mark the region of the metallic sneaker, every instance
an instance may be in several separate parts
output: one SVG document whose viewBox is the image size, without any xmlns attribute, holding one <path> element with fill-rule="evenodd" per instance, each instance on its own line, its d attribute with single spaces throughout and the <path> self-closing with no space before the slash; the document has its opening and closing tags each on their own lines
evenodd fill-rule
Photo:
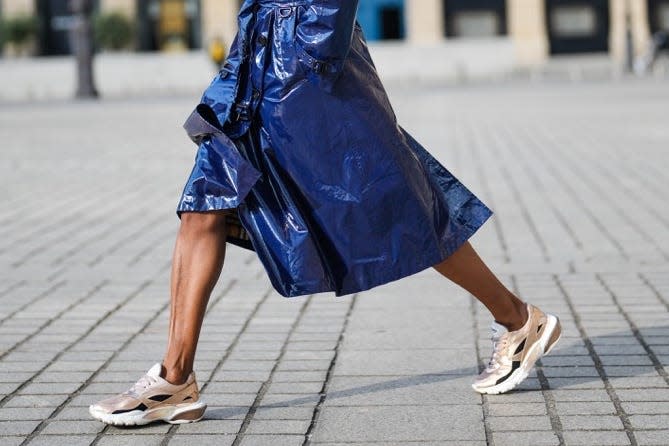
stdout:
<svg viewBox="0 0 669 446">
<path fill-rule="evenodd" d="M 551 314 L 547 314 L 535 307 L 527 304 L 529 319 L 522 328 L 516 331 L 510 332 L 505 327 L 493 321 L 492 327 L 493 353 L 488 365 L 484 371 L 480 374 L 472 385 L 473 389 L 482 394 L 499 394 L 512 390 L 526 378 L 537 360 L 549 353 L 561 336 L 561 328 L 558 318 Z"/>
<path fill-rule="evenodd" d="M 207 405 L 200 401 L 198 388 L 193 372 L 188 378 L 187 382 L 181 385 L 174 385 L 168 382 L 160 376 L 162 366 L 159 362 L 151 368 L 142 378 L 127 391 L 120 395 L 106 399 L 90 406 L 89 411 L 94 418 L 108 424 L 117 425 L 143 425 L 157 421 L 163 421 L 173 424 L 188 423 L 198 421 L 203 417 Z"/>
</svg>

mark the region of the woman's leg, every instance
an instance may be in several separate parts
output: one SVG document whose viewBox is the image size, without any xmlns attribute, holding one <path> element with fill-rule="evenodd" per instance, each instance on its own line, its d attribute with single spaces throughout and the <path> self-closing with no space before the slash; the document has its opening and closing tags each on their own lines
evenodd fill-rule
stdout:
<svg viewBox="0 0 669 446">
<path fill-rule="evenodd" d="M 486 306 L 497 322 L 507 327 L 511 332 L 523 327 L 528 317 L 526 305 L 500 282 L 478 255 L 469 242 L 467 242 L 447 259 L 434 267 L 440 273 L 469 292 Z"/>
<path fill-rule="evenodd" d="M 210 213 L 183 213 L 173 255 L 171 282 L 171 308 L 167 351 L 163 361 L 164 377 L 169 383 L 180 384 L 186 381 L 193 368 L 196 349 L 203 320 L 209 297 L 220 275 L 225 255 L 227 232 L 225 224 L 225 212 L 214 212 Z"/>
</svg>

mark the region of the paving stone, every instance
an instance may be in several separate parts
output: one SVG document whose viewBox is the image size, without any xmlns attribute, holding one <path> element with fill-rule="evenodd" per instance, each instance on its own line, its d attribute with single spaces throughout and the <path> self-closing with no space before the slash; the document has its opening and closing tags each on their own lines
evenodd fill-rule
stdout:
<svg viewBox="0 0 669 446">
<path fill-rule="evenodd" d="M 492 403 L 488 405 L 489 415 L 493 417 L 514 416 L 520 416 L 524 415 L 531 416 L 539 416 L 547 414 L 545 403 L 524 403 L 520 404 L 516 403 L 512 404 L 506 404 Z"/>
<path fill-rule="evenodd" d="M 352 407 L 348 408 L 338 407 L 325 407 L 321 413 L 320 420 L 313 434 L 314 442 L 336 441 L 351 442 L 393 441 L 398 442 L 406 441 L 477 440 L 486 439 L 481 423 L 481 410 L 476 406 L 439 407 L 425 406 L 404 406 L 402 407 L 380 407 L 368 408 Z"/>
<path fill-rule="evenodd" d="M 57 407 L 68 398 L 68 395 L 62 394 L 56 394 L 52 395 L 15 395 L 8 400 L 4 407 L 11 408 L 15 407 L 20 408 L 40 408 L 47 407 L 55 409 Z"/>
<path fill-rule="evenodd" d="M 105 425 L 97 421 L 50 421 L 43 430 L 42 433 L 47 434 L 57 434 L 61 435 L 72 434 L 96 434 L 104 429 Z"/>
<path fill-rule="evenodd" d="M 133 436 L 136 435 L 167 434 L 171 426 L 166 423 L 154 423 L 146 425 L 132 427 L 116 426 L 109 426 L 106 428 L 105 435 L 129 435 Z"/>
<path fill-rule="evenodd" d="M 12 421 L 0 421 L 0 436 L 19 435 L 29 435 L 41 422 L 36 420 L 32 421 L 18 421 L 14 420 Z"/>
<path fill-rule="evenodd" d="M 304 436 L 298 435 L 245 435 L 241 442 L 241 446 L 301 446 L 304 441 Z"/>
<path fill-rule="evenodd" d="M 621 402 L 622 406 L 626 413 L 631 414 L 660 414 L 665 415 L 669 414 L 669 402 Z"/>
<path fill-rule="evenodd" d="M 266 393 L 272 394 L 274 393 L 283 394 L 319 394 L 324 384 L 320 382 L 315 382 L 295 383 L 277 382 L 270 385 Z"/>
<path fill-rule="evenodd" d="M 613 415 L 617 412 L 612 402 L 579 402 L 569 401 L 567 402 L 560 402 L 556 404 L 557 411 L 560 416 L 569 415 Z"/>
<path fill-rule="evenodd" d="M 595 415 L 591 414 L 587 416 L 567 415 L 560 416 L 560 419 L 565 430 L 609 430 L 607 431 L 622 429 L 624 428 L 621 419 L 614 415 Z"/>
<path fill-rule="evenodd" d="M 559 438 L 551 431 L 535 431 L 533 432 L 493 432 L 494 445 L 498 446 L 559 446 Z"/>
<path fill-rule="evenodd" d="M 480 404 L 480 396 L 470 390 L 469 384 L 471 377 L 464 378 L 450 375 L 422 375 L 418 376 L 357 377 L 337 376 L 333 378 L 327 392 L 325 405 L 344 406 L 393 405 L 433 405 Z"/>
<path fill-rule="evenodd" d="M 0 408 L 0 421 L 5 421 L 24 420 L 26 421 L 41 420 L 48 417 L 54 410 L 50 408 Z"/>
<path fill-rule="evenodd" d="M 312 420 L 259 420 L 252 420 L 248 428 L 247 433 L 252 434 L 298 434 L 305 435 Z"/>
<path fill-rule="evenodd" d="M 176 433 L 168 444 L 176 446 L 181 445 L 192 445 L 190 444 L 201 446 L 230 446 L 234 443 L 235 435 L 202 434 L 198 435 L 184 435 Z"/>
<path fill-rule="evenodd" d="M 160 445 L 163 439 L 163 436 L 144 435 L 114 435 L 110 436 L 105 436 L 101 438 L 97 445 L 106 446 L 156 446 Z"/>
<path fill-rule="evenodd" d="M 551 430 L 551 424 L 548 416 L 492 416 L 487 418 L 487 422 L 494 432 L 498 432 L 513 431 L 511 432 L 526 431 L 547 431 Z"/>
<path fill-rule="evenodd" d="M 32 446 L 66 446 L 88 446 L 96 439 L 95 435 L 78 435 L 69 434 L 65 435 L 39 435 L 32 439 L 29 444 Z"/>
<path fill-rule="evenodd" d="M 565 402 L 570 401 L 609 401 L 609 397 L 605 390 L 594 389 L 588 390 L 566 390 L 561 389 L 552 391 L 553 396 L 556 401 L 561 401 Z"/>
<path fill-rule="evenodd" d="M 205 394 L 226 393 L 257 393 L 260 389 L 262 385 L 262 382 L 248 382 L 241 381 L 237 382 L 212 382 L 207 385 Z"/>
<path fill-rule="evenodd" d="M 18 446 L 22 444 L 25 438 L 26 437 L 20 436 L 0 436 L 0 445 L 5 446 Z"/>
<path fill-rule="evenodd" d="M 665 430 L 647 431 L 636 431 L 635 436 L 639 445 L 640 446 L 665 446 L 667 443 L 667 438 L 669 438 L 669 429 L 663 429 Z"/>
<path fill-rule="evenodd" d="M 184 434 L 236 434 L 241 426 L 243 420 L 206 420 L 195 423 L 179 425 L 179 433 Z"/>
<path fill-rule="evenodd" d="M 629 417 L 632 425 L 634 429 L 646 430 L 649 429 L 663 429 L 669 427 L 669 415 L 665 414 L 653 414 L 651 415 L 632 415 Z"/>
<path fill-rule="evenodd" d="M 644 389 L 639 390 L 625 389 L 616 390 L 616 392 L 621 401 L 637 401 L 660 402 L 669 402 L 669 388 L 665 388 L 663 389 L 654 389 L 651 391 Z"/>
<path fill-rule="evenodd" d="M 267 407 L 259 406 L 254 415 L 254 419 L 261 420 L 265 419 L 270 420 L 311 420 L 313 416 L 313 409 L 306 407 Z"/>
<path fill-rule="evenodd" d="M 566 444 L 578 446 L 603 445 L 617 446 L 630 445 L 630 440 L 624 431 L 565 431 L 564 436 Z"/>
</svg>

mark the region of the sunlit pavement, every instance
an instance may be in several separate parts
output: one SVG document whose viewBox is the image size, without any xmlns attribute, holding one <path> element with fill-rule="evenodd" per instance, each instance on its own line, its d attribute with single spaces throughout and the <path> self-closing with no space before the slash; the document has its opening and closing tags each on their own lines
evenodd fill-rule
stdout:
<svg viewBox="0 0 669 446">
<path fill-rule="evenodd" d="M 667 123 L 669 84 L 656 81 L 629 81 L 613 83 L 551 83 L 453 87 L 432 87 L 395 83 L 389 88 L 400 122 L 497 213 L 472 241 L 502 279 L 525 299 L 560 316 L 565 333 L 560 344 L 518 391 L 506 395 L 481 397 L 468 386 L 490 353 L 489 314 L 469 296 L 431 271 L 352 297 L 283 298 L 273 291 L 255 254 L 230 246 L 222 279 L 211 298 L 195 369 L 209 407 L 204 421 L 184 426 L 157 425 L 132 429 L 109 428 L 89 418 L 86 406 L 99 399 L 125 390 L 163 355 L 168 312 L 168 281 L 171 250 L 178 222 L 173 210 L 196 151 L 180 127 L 198 97 L 6 105 L 0 108 L 0 185 L 3 194 L 0 237 L 0 445 L 292 445 L 612 445 L 666 445 L 669 441 L 669 127 Z"/>
</svg>

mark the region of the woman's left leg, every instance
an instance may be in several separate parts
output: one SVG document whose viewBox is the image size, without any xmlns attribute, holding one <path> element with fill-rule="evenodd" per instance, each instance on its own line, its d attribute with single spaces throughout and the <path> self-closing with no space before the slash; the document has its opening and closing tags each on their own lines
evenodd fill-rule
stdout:
<svg viewBox="0 0 669 446">
<path fill-rule="evenodd" d="M 528 317 L 526 304 L 522 301 L 500 282 L 478 255 L 469 242 L 465 242 L 457 251 L 444 261 L 434 266 L 437 271 L 444 276 L 469 292 L 488 308 L 497 322 L 507 327 L 511 332 L 523 327 Z"/>
<path fill-rule="evenodd" d="M 433 267 L 440 273 L 468 291 L 488 308 L 495 318 L 492 328 L 493 332 L 493 351 L 492 356 L 486 368 L 471 386 L 478 392 L 488 394 L 504 393 L 514 388 L 524 380 L 538 359 L 549 352 L 559 339 L 561 332 L 560 323 L 556 316 L 544 313 L 536 307 L 524 303 L 501 283 L 480 258 L 468 242 L 446 260 Z"/>
</svg>

